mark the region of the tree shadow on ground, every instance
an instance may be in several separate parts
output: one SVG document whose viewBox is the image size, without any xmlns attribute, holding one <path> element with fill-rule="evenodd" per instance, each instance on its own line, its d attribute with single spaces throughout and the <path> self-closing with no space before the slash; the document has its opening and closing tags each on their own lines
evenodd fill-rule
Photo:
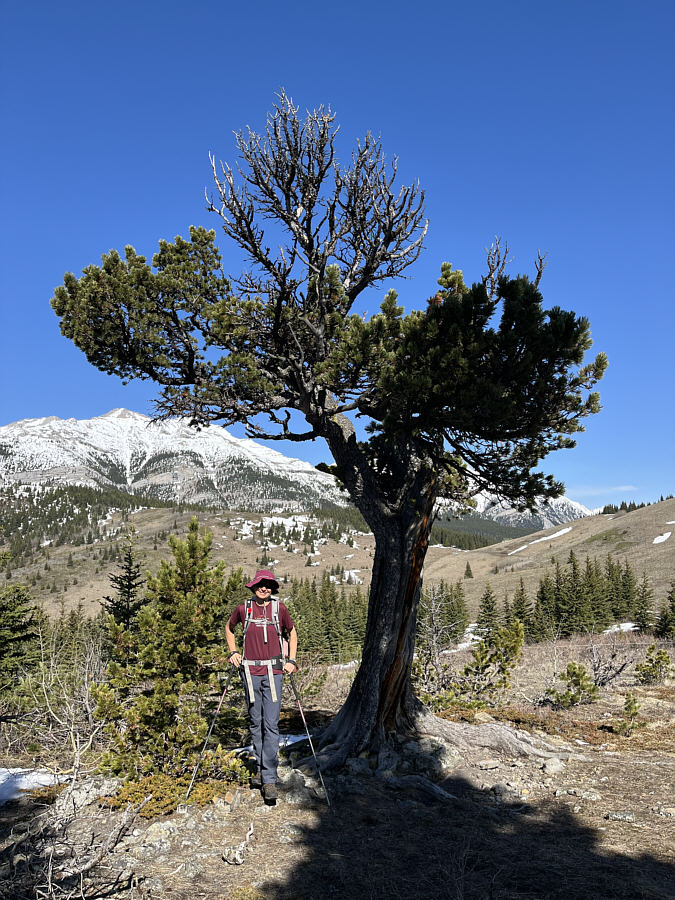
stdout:
<svg viewBox="0 0 675 900">
<path fill-rule="evenodd" d="M 291 839 L 297 846 L 280 843 L 278 853 L 299 851 L 297 862 L 284 882 L 258 884 L 264 900 L 380 900 L 386 898 L 413 900 L 484 900 L 564 900 L 588 900 L 592 898 L 617 898 L 621 900 L 664 900 L 675 897 L 675 867 L 664 860 L 645 854 L 629 856 L 605 850 L 599 844 L 599 832 L 581 823 L 571 811 L 558 802 L 531 804 L 498 801 L 490 791 L 479 791 L 463 778 L 449 778 L 442 787 L 458 799 L 448 802 L 431 800 L 416 791 L 398 790 L 375 778 L 358 779 L 344 776 L 328 780 L 332 808 L 322 807 L 316 826 L 304 828 Z M 290 806 L 288 820 L 294 820 Z"/>
</svg>

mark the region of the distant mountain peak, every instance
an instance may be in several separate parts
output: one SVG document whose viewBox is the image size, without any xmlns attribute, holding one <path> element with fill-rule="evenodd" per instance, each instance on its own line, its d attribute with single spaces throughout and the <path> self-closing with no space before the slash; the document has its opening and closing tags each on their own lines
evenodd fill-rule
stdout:
<svg viewBox="0 0 675 900">
<path fill-rule="evenodd" d="M 97 418 L 104 419 L 129 419 L 137 421 L 142 421 L 151 422 L 152 420 L 147 416 L 143 414 L 123 408 L 115 408 Z"/>
<path fill-rule="evenodd" d="M 167 500 L 226 508 L 259 510 L 288 509 L 305 510 L 324 502 L 344 504 L 346 496 L 331 476 L 317 470 L 309 463 L 288 457 L 251 440 L 234 438 L 225 428 L 215 425 L 199 430 L 189 426 L 185 419 L 170 419 L 154 423 L 150 417 L 118 407 L 103 415 L 84 420 L 58 418 L 28 419 L 0 428 L 0 481 L 14 483 L 73 484 L 104 488 L 114 488 Z"/>
</svg>

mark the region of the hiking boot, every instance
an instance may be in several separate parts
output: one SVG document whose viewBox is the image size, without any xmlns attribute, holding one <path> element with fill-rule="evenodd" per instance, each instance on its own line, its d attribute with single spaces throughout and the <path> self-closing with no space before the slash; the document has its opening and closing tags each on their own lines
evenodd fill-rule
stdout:
<svg viewBox="0 0 675 900">
<path fill-rule="evenodd" d="M 278 797 L 277 787 L 275 783 L 266 783 L 262 785 L 262 792 L 263 798 L 267 801 L 276 801 Z"/>
<path fill-rule="evenodd" d="M 249 782 L 251 789 L 262 789 L 262 784 L 261 777 L 260 773 L 256 773 L 251 776 Z"/>
</svg>

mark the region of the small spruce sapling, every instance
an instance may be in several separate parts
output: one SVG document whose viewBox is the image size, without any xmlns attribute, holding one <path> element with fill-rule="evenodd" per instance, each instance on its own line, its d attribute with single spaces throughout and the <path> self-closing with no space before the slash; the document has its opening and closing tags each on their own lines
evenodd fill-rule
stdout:
<svg viewBox="0 0 675 900">
<path fill-rule="evenodd" d="M 625 699 L 622 718 L 616 721 L 613 726 L 614 732 L 627 737 L 631 736 L 635 729 L 646 726 L 646 721 L 639 718 L 639 711 L 641 707 L 632 693 L 628 692 Z"/>
</svg>

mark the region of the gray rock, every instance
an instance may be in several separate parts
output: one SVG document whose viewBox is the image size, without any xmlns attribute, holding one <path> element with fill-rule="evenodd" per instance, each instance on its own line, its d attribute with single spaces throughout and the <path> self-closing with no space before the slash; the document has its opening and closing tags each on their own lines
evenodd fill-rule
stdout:
<svg viewBox="0 0 675 900">
<path fill-rule="evenodd" d="M 512 790 L 507 783 L 500 782 L 493 785 L 490 790 L 498 799 L 504 799 L 512 795 Z"/>
<path fill-rule="evenodd" d="M 184 817 L 180 821 L 179 827 L 181 834 L 188 832 L 192 832 L 199 829 L 200 826 L 191 814 Z"/>
<path fill-rule="evenodd" d="M 315 799 L 314 792 L 313 792 L 306 788 L 300 788 L 287 792 L 284 797 L 285 801 L 291 805 L 306 806 L 310 806 L 314 805 Z"/>
<path fill-rule="evenodd" d="M 277 781 L 279 789 L 282 791 L 291 791 L 301 789 L 305 787 L 305 776 L 300 772 L 296 770 L 291 770 L 286 773 L 280 773 Z"/>
<path fill-rule="evenodd" d="M 404 745 L 401 759 L 397 768 L 402 773 L 410 772 L 418 774 L 434 779 L 442 778 L 451 772 L 462 760 L 455 751 L 442 741 L 431 738 L 422 738 L 419 742 L 411 741 Z"/>
<path fill-rule="evenodd" d="M 204 873 L 204 867 L 197 858 L 191 857 L 186 860 L 181 870 L 181 874 L 188 879 L 193 879 Z"/>
<path fill-rule="evenodd" d="M 147 843 L 169 838 L 175 835 L 179 830 L 177 825 L 171 821 L 164 821 L 162 822 L 154 822 L 148 827 L 143 837 L 143 842 Z"/>
<path fill-rule="evenodd" d="M 635 822 L 635 814 L 631 811 L 611 811 L 605 814 L 604 818 L 608 820 L 619 821 L 631 822 Z"/>
<path fill-rule="evenodd" d="M 564 762 L 558 757 L 553 757 L 546 760 L 541 767 L 545 774 L 550 775 L 559 774 L 565 770 L 566 766 Z"/>
<path fill-rule="evenodd" d="M 656 810 L 658 814 L 664 817 L 675 817 L 675 807 L 669 806 L 671 807 L 660 807 Z"/>
<path fill-rule="evenodd" d="M 166 854 L 171 851 L 171 845 L 169 841 L 165 839 L 154 841 L 144 841 L 143 843 L 135 852 L 143 859 L 153 858 L 159 855 Z"/>
<path fill-rule="evenodd" d="M 302 841 L 304 834 L 304 830 L 299 826 L 291 822 L 284 822 L 279 831 L 279 843 L 294 843 Z"/>
<path fill-rule="evenodd" d="M 477 763 L 478 768 L 482 770 L 492 770 L 500 767 L 500 760 L 491 758 L 482 760 Z"/>
<path fill-rule="evenodd" d="M 264 804 L 257 806 L 253 811 L 254 816 L 262 816 L 269 815 L 274 807 L 271 805 Z"/>
<path fill-rule="evenodd" d="M 229 814 L 229 805 L 225 807 L 216 807 L 208 808 L 203 811 L 201 816 L 202 822 L 209 824 L 222 824 Z"/>
<path fill-rule="evenodd" d="M 56 818 L 63 818 L 72 816 L 81 809 L 95 802 L 102 797 L 113 796 L 119 789 L 122 783 L 120 779 L 101 776 L 93 776 L 76 783 L 72 790 L 68 788 L 58 795 L 53 807 L 53 812 Z"/>
<path fill-rule="evenodd" d="M 143 886 L 147 888 L 152 891 L 155 891 L 159 893 L 164 891 L 164 883 L 162 879 L 158 876 L 154 876 L 149 878 L 143 882 Z"/>
</svg>

